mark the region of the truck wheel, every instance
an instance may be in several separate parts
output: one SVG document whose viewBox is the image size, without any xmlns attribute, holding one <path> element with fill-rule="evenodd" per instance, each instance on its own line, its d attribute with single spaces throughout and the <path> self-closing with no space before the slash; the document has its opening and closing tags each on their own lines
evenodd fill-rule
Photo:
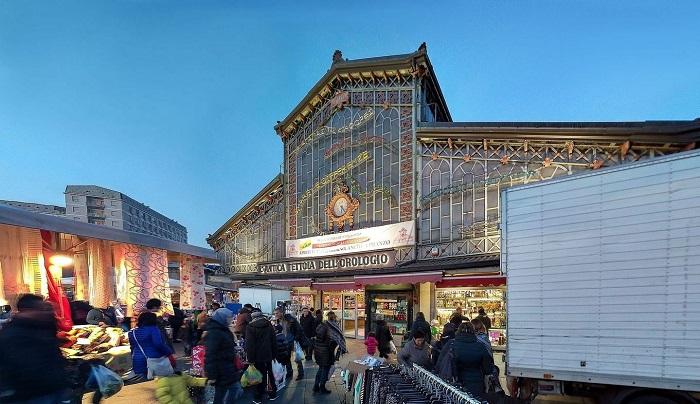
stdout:
<svg viewBox="0 0 700 404">
<path fill-rule="evenodd" d="M 678 402 L 663 396 L 657 395 L 645 395 L 641 396 L 632 398 L 625 403 L 627 404 L 678 404 Z"/>
</svg>

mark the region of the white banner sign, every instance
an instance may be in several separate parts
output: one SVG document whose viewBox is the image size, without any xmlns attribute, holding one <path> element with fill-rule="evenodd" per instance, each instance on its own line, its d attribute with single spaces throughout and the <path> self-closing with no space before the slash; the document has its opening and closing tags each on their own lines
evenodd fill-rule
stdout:
<svg viewBox="0 0 700 404">
<path fill-rule="evenodd" d="M 286 241 L 287 258 L 315 257 L 339 254 L 344 254 L 409 246 L 415 244 L 415 227 L 414 220 L 400 223 L 374 227 L 327 235 Z"/>
</svg>

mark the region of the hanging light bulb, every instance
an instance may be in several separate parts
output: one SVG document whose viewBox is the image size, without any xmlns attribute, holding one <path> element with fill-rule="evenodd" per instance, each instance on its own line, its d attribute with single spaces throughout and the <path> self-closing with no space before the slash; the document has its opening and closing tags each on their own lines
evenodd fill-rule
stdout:
<svg viewBox="0 0 700 404">
<path fill-rule="evenodd" d="M 67 253 L 63 252 L 57 251 L 49 258 L 49 262 L 54 265 L 58 266 L 63 267 L 69 266 L 73 264 L 73 257 Z"/>
</svg>

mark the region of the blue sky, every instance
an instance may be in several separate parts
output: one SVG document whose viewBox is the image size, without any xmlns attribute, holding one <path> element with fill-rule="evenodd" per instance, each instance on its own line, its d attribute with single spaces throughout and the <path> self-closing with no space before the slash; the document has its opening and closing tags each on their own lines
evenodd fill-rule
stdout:
<svg viewBox="0 0 700 404">
<path fill-rule="evenodd" d="M 279 171 L 282 158 L 281 142 L 272 130 L 275 122 L 285 116 L 329 67 L 333 50 L 340 48 L 348 59 L 412 52 L 424 40 L 455 121 L 601 121 L 693 119 L 700 116 L 700 1 L 537 1 L 383 2 L 223 1 L 124 0 L 120 1 L 4 1 L 0 4 L 0 198 L 62 205 L 65 184 L 95 184 L 121 191 L 188 226 L 190 243 L 199 245 Z"/>
</svg>

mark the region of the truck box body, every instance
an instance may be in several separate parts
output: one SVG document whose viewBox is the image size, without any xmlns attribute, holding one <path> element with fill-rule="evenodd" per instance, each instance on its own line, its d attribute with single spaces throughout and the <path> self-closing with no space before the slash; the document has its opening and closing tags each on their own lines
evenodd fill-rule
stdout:
<svg viewBox="0 0 700 404">
<path fill-rule="evenodd" d="M 700 151 L 693 151 L 568 177 L 510 188 L 502 194 L 502 267 L 507 276 L 508 375 L 533 378 L 695 391 L 700 391 Z"/>
</svg>

